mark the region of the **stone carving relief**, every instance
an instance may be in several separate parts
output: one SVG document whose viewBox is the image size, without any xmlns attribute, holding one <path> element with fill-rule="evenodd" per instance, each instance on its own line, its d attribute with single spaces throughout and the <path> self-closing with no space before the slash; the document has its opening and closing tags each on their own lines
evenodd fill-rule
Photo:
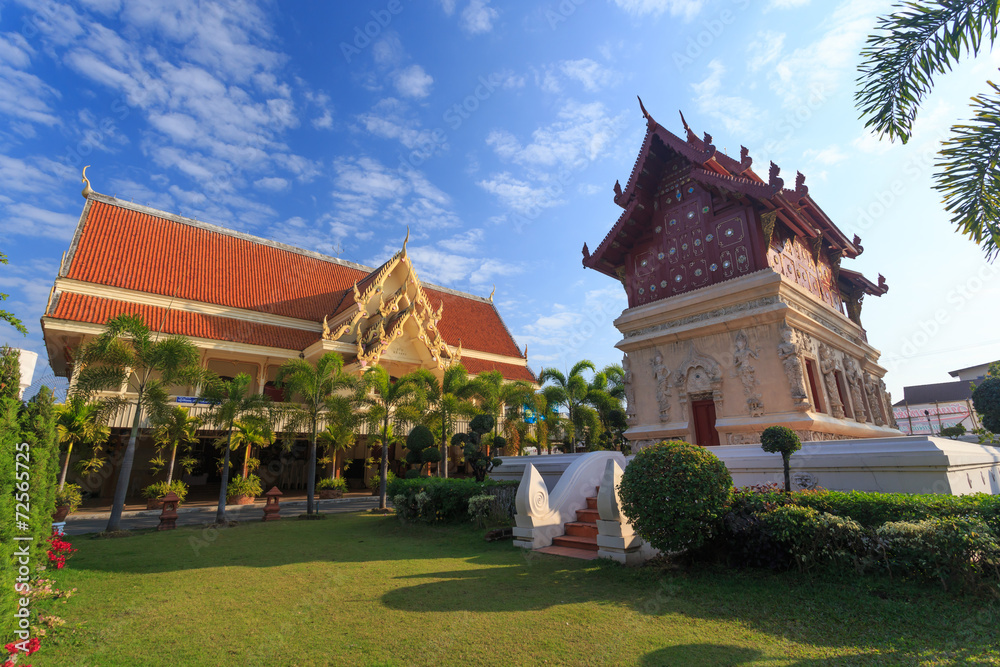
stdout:
<svg viewBox="0 0 1000 667">
<path fill-rule="evenodd" d="M 836 418 L 843 419 L 845 416 L 844 406 L 840 399 L 839 393 L 836 381 L 837 360 L 834 356 L 834 350 L 825 344 L 820 344 L 820 367 L 824 380 L 828 396 L 832 416 Z"/>
<path fill-rule="evenodd" d="M 759 382 L 756 376 L 756 370 L 751 360 L 758 358 L 759 350 L 754 350 L 750 348 L 748 336 L 744 330 L 740 330 L 736 336 L 735 342 L 734 361 L 735 373 L 740 379 L 745 394 L 748 411 L 751 417 L 760 417 L 765 413 L 761 395 L 756 389 Z"/>
<path fill-rule="evenodd" d="M 781 330 L 782 341 L 777 348 L 778 357 L 782 362 L 786 376 L 789 382 L 793 403 L 796 409 L 804 411 L 811 407 L 806 392 L 803 365 L 799 357 L 799 346 L 795 343 L 795 331 L 786 325 Z"/>
<path fill-rule="evenodd" d="M 859 422 L 864 424 L 867 420 L 867 415 L 864 405 L 864 385 L 862 373 L 859 364 L 849 356 L 845 355 L 844 358 L 845 372 L 854 409 L 855 419 Z"/>
<path fill-rule="evenodd" d="M 715 404 L 717 415 L 721 416 L 723 403 L 723 394 L 722 389 L 723 379 L 719 364 L 712 359 L 698 352 L 692 343 L 689 353 L 688 358 L 677 371 L 675 383 L 678 389 L 678 395 L 682 405 L 686 404 L 691 395 L 710 395 Z"/>
<path fill-rule="evenodd" d="M 683 325 L 694 323 L 762 308 L 779 302 L 779 298 L 775 296 L 768 296 L 744 303 L 713 310 L 709 312 L 677 319 L 669 322 L 631 331 L 625 333 L 625 338 L 630 338 L 651 333 L 669 330 Z"/>
<path fill-rule="evenodd" d="M 791 478 L 792 483 L 799 489 L 815 489 L 818 485 L 818 480 L 816 476 L 810 473 L 804 472 L 799 472 L 792 475 Z"/>
<path fill-rule="evenodd" d="M 891 395 L 888 391 L 882 378 L 878 379 L 879 391 L 884 398 L 886 408 L 886 412 L 888 416 L 888 426 L 894 429 L 898 429 L 899 427 L 893 413 L 893 405 Z"/>
<path fill-rule="evenodd" d="M 659 409 L 659 418 L 661 422 L 670 422 L 670 404 L 671 390 L 669 381 L 672 371 L 664 365 L 662 356 L 658 351 L 653 360 L 653 369 L 656 386 L 656 393 Z"/>
<path fill-rule="evenodd" d="M 871 417 L 875 425 L 880 426 L 884 426 L 885 422 L 882 416 L 882 410 L 879 409 L 880 404 L 879 385 L 877 378 L 865 372 L 864 377 L 864 386 L 872 413 Z"/>
<path fill-rule="evenodd" d="M 632 426 L 636 424 L 635 401 L 635 389 L 633 379 L 633 374 L 631 368 L 631 363 L 628 354 L 624 354 L 622 364 L 624 372 L 624 382 L 626 398 L 626 420 L 628 425 Z"/>
</svg>

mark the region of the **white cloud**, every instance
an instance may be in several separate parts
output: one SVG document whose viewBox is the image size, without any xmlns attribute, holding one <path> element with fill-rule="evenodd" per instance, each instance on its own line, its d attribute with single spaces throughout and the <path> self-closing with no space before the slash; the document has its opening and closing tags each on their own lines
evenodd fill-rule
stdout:
<svg viewBox="0 0 1000 667">
<path fill-rule="evenodd" d="M 445 14 L 449 16 L 453 14 L 456 6 L 456 0 L 440 0 L 440 3 Z"/>
<path fill-rule="evenodd" d="M 278 177 L 265 177 L 254 182 L 254 185 L 258 188 L 269 191 L 275 192 L 287 189 L 289 185 L 289 181 L 286 179 Z"/>
<path fill-rule="evenodd" d="M 655 17 L 668 13 L 673 16 L 680 16 L 687 20 L 694 18 L 700 11 L 706 0 L 613 0 L 614 4 L 633 16 L 640 17 L 650 16 Z"/>
<path fill-rule="evenodd" d="M 780 59 L 770 75 L 770 87 L 789 109 L 801 107 L 804 97 L 819 95 L 826 100 L 844 83 L 851 84 L 857 57 L 865 38 L 872 30 L 881 8 L 870 0 L 847 0 L 840 4 L 820 26 L 822 33 L 816 37 L 810 37 L 808 46 L 798 49 Z"/>
<path fill-rule="evenodd" d="M 723 92 L 722 79 L 726 69 L 718 59 L 714 59 L 707 65 L 710 72 L 708 77 L 700 82 L 691 84 L 696 96 L 695 100 L 699 110 L 703 113 L 720 121 L 728 132 L 736 134 L 743 134 L 750 130 L 760 117 L 760 113 L 748 99 L 727 95 Z"/>
<path fill-rule="evenodd" d="M 342 159 L 335 161 L 334 219 L 345 224 L 359 227 L 370 224 L 409 226 L 414 229 L 441 229 L 459 227 L 461 221 L 452 210 L 450 197 L 430 182 L 423 173 L 413 169 L 391 170 L 378 161 L 368 157 Z"/>
<path fill-rule="evenodd" d="M 627 299 L 624 291 L 619 284 L 587 291 L 578 303 L 568 304 L 555 302 L 547 306 L 544 314 L 539 316 L 533 321 L 521 326 L 515 335 L 519 343 L 528 344 L 532 352 L 532 359 L 560 366 L 572 363 L 580 359 L 579 349 L 585 345 L 590 344 L 595 336 L 607 337 L 609 346 L 618 340 L 617 332 L 610 324 L 626 307 Z M 571 294 L 573 290 L 565 292 Z"/>
<path fill-rule="evenodd" d="M 786 34 L 768 30 L 759 31 L 748 47 L 747 67 L 749 71 L 755 72 L 775 62 L 780 57 Z"/>
<path fill-rule="evenodd" d="M 583 59 L 562 61 L 559 68 L 569 78 L 579 81 L 587 92 L 598 92 L 612 84 L 615 80 L 617 73 L 588 58 Z"/>
<path fill-rule="evenodd" d="M 414 64 L 397 72 L 395 76 L 395 86 L 398 92 L 405 97 L 420 98 L 426 97 L 430 94 L 430 90 L 433 83 L 433 78 L 419 65 Z"/>
<path fill-rule="evenodd" d="M 814 149 L 804 151 L 804 158 L 815 161 L 817 163 L 825 165 L 834 165 L 846 160 L 849 156 L 841 150 L 839 146 L 832 145 L 826 148 L 818 150 Z"/>
<path fill-rule="evenodd" d="M 809 4 L 811 0 L 771 0 L 767 8 L 765 9 L 789 9 L 801 7 Z"/>
<path fill-rule="evenodd" d="M 494 28 L 493 24 L 500 14 L 496 10 L 489 6 L 490 0 L 470 0 L 469 4 L 463 11 L 461 16 L 460 25 L 463 30 L 470 34 L 477 34 L 489 32 Z"/>
<path fill-rule="evenodd" d="M 79 215 L 56 212 L 25 203 L 12 203 L 4 208 L 3 216 L 4 226 L 8 233 L 54 238 L 63 241 L 68 241 L 71 237 L 79 220 Z"/>
<path fill-rule="evenodd" d="M 12 191 L 26 193 L 41 193 L 61 190 L 67 182 L 79 181 L 79 176 L 74 170 L 62 163 L 38 156 L 23 158 L 16 158 L 0 154 L 0 181 L 5 191 Z"/>
<path fill-rule="evenodd" d="M 483 230 L 471 229 L 450 238 L 443 239 L 434 244 L 409 244 L 407 251 L 417 274 L 423 282 L 438 284 L 448 287 L 461 288 L 467 285 L 474 289 L 479 289 L 497 282 L 497 278 L 509 277 L 523 272 L 522 265 L 479 255 L 479 244 L 483 237 Z M 389 244 L 384 247 L 382 253 L 368 260 L 370 264 L 377 266 L 398 250 L 398 245 Z"/>
<path fill-rule="evenodd" d="M 564 204 L 565 200 L 559 198 L 555 190 L 541 186 L 533 186 L 527 182 L 514 178 L 509 172 L 504 172 L 478 182 L 479 186 L 496 197 L 504 207 L 522 215 L 541 209 L 550 208 L 557 205 Z"/>
<path fill-rule="evenodd" d="M 605 106 L 599 102 L 584 104 L 568 101 L 559 112 L 557 121 L 547 126 L 536 129 L 532 134 L 532 142 L 522 146 L 515 136 L 504 130 L 493 130 L 487 137 L 487 142 L 502 159 L 530 167 L 545 168 L 560 166 L 567 168 L 579 168 L 603 155 L 613 147 L 614 140 L 624 127 L 624 115 L 610 116 Z"/>
</svg>

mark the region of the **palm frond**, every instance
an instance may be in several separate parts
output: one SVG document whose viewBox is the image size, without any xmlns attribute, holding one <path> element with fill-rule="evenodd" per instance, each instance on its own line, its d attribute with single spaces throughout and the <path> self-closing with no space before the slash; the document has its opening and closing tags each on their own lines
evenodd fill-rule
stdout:
<svg viewBox="0 0 1000 667">
<path fill-rule="evenodd" d="M 894 12 L 879 19 L 876 32 L 870 35 L 861 54 L 864 59 L 859 68 L 859 89 L 854 100 L 868 126 L 880 137 L 888 135 L 890 140 L 900 139 L 904 144 L 910 138 L 913 124 L 922 101 L 932 88 L 935 75 L 950 71 L 963 54 L 978 54 L 985 40 L 991 47 L 997 35 L 998 0 L 932 0 L 925 2 L 905 2 L 894 5 Z"/>
<path fill-rule="evenodd" d="M 997 166 L 1000 161 L 1000 87 L 989 81 L 993 94 L 983 94 L 973 98 L 972 106 L 976 116 L 969 124 L 953 126 L 950 139 L 945 141 L 936 165 L 941 171 L 935 175 L 935 188 L 944 195 L 945 209 L 950 213 L 958 231 L 982 246 L 989 260 L 995 257 L 1000 249 L 1000 173 Z"/>
</svg>

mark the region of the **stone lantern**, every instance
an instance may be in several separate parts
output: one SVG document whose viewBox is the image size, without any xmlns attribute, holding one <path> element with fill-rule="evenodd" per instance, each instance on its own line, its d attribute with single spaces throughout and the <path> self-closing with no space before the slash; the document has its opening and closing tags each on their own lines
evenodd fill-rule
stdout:
<svg viewBox="0 0 1000 667">
<path fill-rule="evenodd" d="M 172 491 L 163 497 L 163 505 L 159 520 L 158 530 L 168 530 L 175 529 L 178 516 L 177 508 L 180 498 Z"/>
<path fill-rule="evenodd" d="M 275 486 L 265 493 L 266 503 L 263 509 L 264 515 L 263 521 L 280 520 L 280 505 L 279 497 L 284 494 Z"/>
</svg>

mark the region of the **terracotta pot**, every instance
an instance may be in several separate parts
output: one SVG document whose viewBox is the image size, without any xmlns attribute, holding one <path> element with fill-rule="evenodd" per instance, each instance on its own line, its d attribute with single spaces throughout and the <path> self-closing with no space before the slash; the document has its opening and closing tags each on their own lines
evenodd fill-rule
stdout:
<svg viewBox="0 0 1000 667">
<path fill-rule="evenodd" d="M 343 497 L 343 491 L 339 489 L 320 489 L 319 492 L 319 499 L 334 499 Z"/>
<path fill-rule="evenodd" d="M 147 510 L 158 510 L 163 508 L 163 502 L 162 498 L 148 498 L 146 505 Z"/>
<path fill-rule="evenodd" d="M 64 505 L 57 507 L 53 516 L 53 522 L 57 523 L 65 521 L 66 518 L 70 511 L 70 505 Z"/>
<path fill-rule="evenodd" d="M 255 499 L 253 496 L 248 496 L 243 495 L 239 496 L 233 497 L 227 499 L 227 504 L 236 505 L 249 505 L 254 503 Z"/>
</svg>

